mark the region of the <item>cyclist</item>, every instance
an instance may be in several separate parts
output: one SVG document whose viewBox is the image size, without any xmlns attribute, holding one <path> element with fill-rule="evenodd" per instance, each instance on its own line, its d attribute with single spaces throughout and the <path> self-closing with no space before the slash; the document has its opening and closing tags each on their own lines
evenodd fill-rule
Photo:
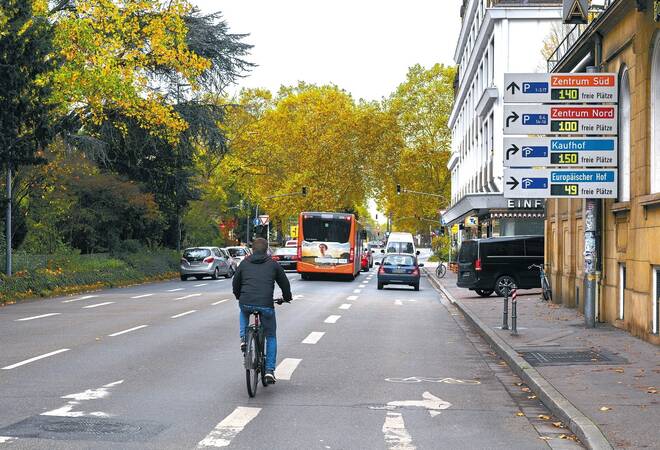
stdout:
<svg viewBox="0 0 660 450">
<path fill-rule="evenodd" d="M 274 284 L 277 283 L 282 291 L 284 301 L 291 301 L 292 298 L 290 284 L 282 267 L 267 254 L 268 244 L 264 238 L 258 238 L 253 241 L 253 254 L 247 257 L 238 267 L 233 279 L 233 292 L 239 303 L 240 312 L 239 316 L 241 347 L 241 351 L 245 353 L 245 333 L 249 323 L 250 314 L 256 311 L 260 312 L 266 336 L 266 360 L 265 365 L 266 373 L 265 378 L 268 383 L 276 382 L 274 374 L 277 350 L 276 329 L 276 318 L 273 299 Z"/>
</svg>

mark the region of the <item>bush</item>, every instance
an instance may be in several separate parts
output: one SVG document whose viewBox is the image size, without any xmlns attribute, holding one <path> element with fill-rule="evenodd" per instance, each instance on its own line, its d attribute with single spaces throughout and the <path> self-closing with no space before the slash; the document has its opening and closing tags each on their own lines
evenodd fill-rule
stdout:
<svg viewBox="0 0 660 450">
<path fill-rule="evenodd" d="M 451 244 L 451 236 L 437 236 L 432 239 L 432 247 L 434 259 L 447 262 L 449 259 L 449 251 Z"/>
</svg>

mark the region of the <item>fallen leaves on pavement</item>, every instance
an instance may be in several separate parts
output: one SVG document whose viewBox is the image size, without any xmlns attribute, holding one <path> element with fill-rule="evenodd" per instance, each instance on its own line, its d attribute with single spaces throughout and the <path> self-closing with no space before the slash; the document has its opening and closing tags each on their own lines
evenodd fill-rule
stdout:
<svg viewBox="0 0 660 450">
<path fill-rule="evenodd" d="M 552 425 L 558 428 L 563 428 L 562 423 L 560 422 L 552 422 Z"/>
<path fill-rule="evenodd" d="M 539 417 L 537 418 L 544 420 L 550 420 L 550 416 L 541 414 L 537 416 Z"/>
<path fill-rule="evenodd" d="M 520 417 L 524 417 L 525 416 L 523 412 L 518 412 L 517 411 L 516 416 Z"/>
<path fill-rule="evenodd" d="M 647 389 L 647 393 L 652 394 L 657 394 L 658 391 L 657 390 L 655 387 L 650 387 Z"/>
</svg>

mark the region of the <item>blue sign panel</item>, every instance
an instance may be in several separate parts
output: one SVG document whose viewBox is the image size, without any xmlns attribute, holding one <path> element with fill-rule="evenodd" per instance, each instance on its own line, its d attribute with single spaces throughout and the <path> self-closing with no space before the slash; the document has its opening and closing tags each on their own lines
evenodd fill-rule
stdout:
<svg viewBox="0 0 660 450">
<path fill-rule="evenodd" d="M 552 139 L 551 144 L 551 149 L 554 151 L 615 151 L 615 139 Z"/>
<path fill-rule="evenodd" d="M 522 178 L 521 185 L 522 189 L 547 189 L 548 183 L 548 178 Z"/>
<path fill-rule="evenodd" d="M 548 146 L 526 146 L 522 148 L 522 156 L 525 158 L 532 158 L 547 157 L 548 153 Z"/>
<path fill-rule="evenodd" d="M 548 114 L 522 114 L 522 125 L 539 126 L 548 125 Z"/>
<path fill-rule="evenodd" d="M 549 84 L 545 82 L 523 82 L 522 87 L 523 93 L 528 94 L 543 94 L 548 93 L 549 88 Z"/>
</svg>

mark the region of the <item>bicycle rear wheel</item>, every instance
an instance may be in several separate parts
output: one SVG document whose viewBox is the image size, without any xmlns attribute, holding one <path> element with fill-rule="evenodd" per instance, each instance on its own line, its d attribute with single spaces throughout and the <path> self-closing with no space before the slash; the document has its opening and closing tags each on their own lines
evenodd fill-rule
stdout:
<svg viewBox="0 0 660 450">
<path fill-rule="evenodd" d="M 256 333 L 253 328 L 249 328 L 247 332 L 246 341 L 245 366 L 247 390 L 250 397 L 254 397 L 256 395 L 259 378 L 260 360 L 259 350 L 258 346 Z"/>
<path fill-rule="evenodd" d="M 446 272 L 446 267 L 444 264 L 440 263 L 436 270 L 436 273 L 437 277 L 441 278 L 445 276 Z"/>
<path fill-rule="evenodd" d="M 542 295 L 544 300 L 547 301 L 552 301 L 552 291 L 546 278 L 542 278 Z"/>
</svg>

